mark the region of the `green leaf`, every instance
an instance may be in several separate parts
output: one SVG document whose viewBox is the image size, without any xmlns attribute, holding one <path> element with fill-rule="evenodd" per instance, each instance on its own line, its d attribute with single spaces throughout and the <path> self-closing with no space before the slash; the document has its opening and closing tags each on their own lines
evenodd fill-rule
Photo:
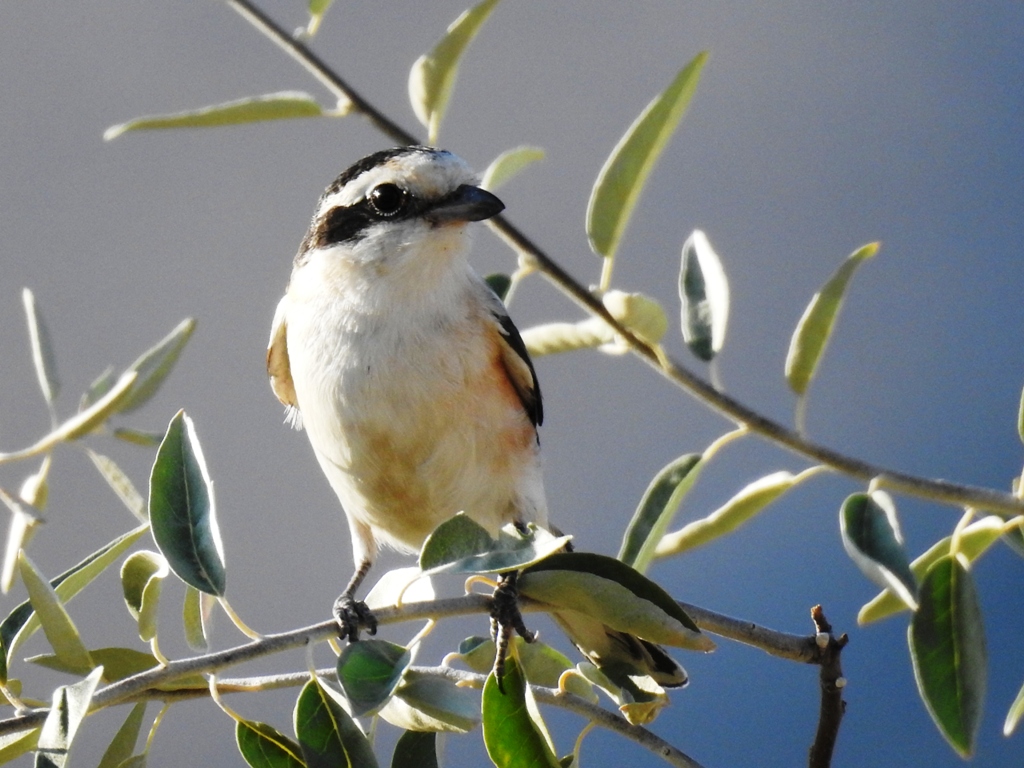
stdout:
<svg viewBox="0 0 1024 768">
<path fill-rule="evenodd" d="M 24 287 L 22 295 L 27 321 L 33 363 L 41 390 L 47 403 L 52 405 L 60 391 L 60 384 L 50 335 L 43 317 L 36 304 L 34 296 L 30 289 Z"/>
<path fill-rule="evenodd" d="M 145 713 L 147 701 L 140 701 L 132 708 L 124 722 L 105 751 L 97 768 L 116 768 L 133 755 Z"/>
<path fill-rule="evenodd" d="M 876 254 L 880 246 L 878 242 L 865 245 L 851 254 L 815 295 L 805 310 L 793 334 L 785 365 L 785 375 L 791 389 L 798 395 L 803 395 L 809 386 L 833 329 L 849 282 L 860 263 Z"/>
<path fill-rule="evenodd" d="M 305 768 L 306 764 L 303 760 L 300 746 L 269 724 L 239 719 L 236 723 L 236 742 L 240 752 L 248 765 L 254 768 Z"/>
<path fill-rule="evenodd" d="M 68 753 L 80 725 L 87 714 L 92 697 L 100 681 L 103 668 L 97 668 L 83 680 L 73 685 L 59 687 L 54 691 L 52 706 L 43 725 L 39 738 L 35 764 L 36 768 L 61 768 L 67 763 Z"/>
<path fill-rule="evenodd" d="M 436 144 L 439 127 L 447 107 L 456 78 L 461 59 L 466 49 L 496 5 L 498 0 L 485 0 L 461 14 L 448 28 L 446 33 L 430 52 L 418 58 L 411 69 L 409 79 L 409 95 L 414 112 L 421 123 L 428 128 L 428 143 Z"/>
<path fill-rule="evenodd" d="M 163 436 L 163 433 L 138 430 L 124 427 L 114 427 L 110 432 L 112 436 L 125 442 L 146 447 L 158 446 Z"/>
<path fill-rule="evenodd" d="M 1005 521 L 997 515 L 990 515 L 971 524 L 961 531 L 959 551 L 970 563 L 982 555 L 1004 532 Z M 890 591 L 886 589 L 862 607 L 858 615 L 858 623 L 863 625 L 909 609 L 907 604 Z M 946 537 L 939 541 L 912 562 L 910 568 L 916 580 L 921 581 L 931 565 L 950 552 L 951 537 Z"/>
<path fill-rule="evenodd" d="M 309 768 L 377 768 L 377 762 L 367 739 L 355 722 L 342 706 L 335 694 L 317 679 L 313 679 L 305 685 L 297 701 L 294 713 L 294 726 L 305 761 Z"/>
<path fill-rule="evenodd" d="M 333 4 L 333 0 L 309 0 L 308 8 L 310 15 L 310 20 L 307 25 L 306 34 L 312 36 L 317 33 L 324 16 L 329 8 Z"/>
<path fill-rule="evenodd" d="M 493 191 L 521 172 L 524 168 L 533 163 L 542 160 L 545 156 L 544 150 L 536 147 L 526 146 L 520 146 L 504 152 L 494 159 L 483 173 L 480 186 L 485 189 Z"/>
<path fill-rule="evenodd" d="M 843 543 L 847 553 L 865 576 L 879 586 L 894 592 L 912 611 L 917 609 L 917 582 L 909 564 L 898 523 L 895 506 L 890 496 L 883 491 L 875 491 L 870 494 L 853 494 L 846 499 L 840 511 L 840 522 Z"/>
<path fill-rule="evenodd" d="M 145 501 L 130 479 L 113 460 L 86 447 L 86 453 L 100 474 L 124 505 L 139 521 L 144 523 L 148 522 Z"/>
<path fill-rule="evenodd" d="M 19 556 L 19 567 L 22 580 L 29 594 L 29 600 L 41 624 L 48 641 L 56 654 L 61 660 L 77 673 L 86 674 L 96 666 L 90 656 L 75 626 L 51 585 L 45 580 L 23 550 Z"/>
<path fill-rule="evenodd" d="M 36 727 L 26 731 L 20 731 L 0 736 L 0 764 L 7 763 L 28 752 L 36 749 L 42 727 Z"/>
<path fill-rule="evenodd" d="M 411 662 L 411 653 L 403 647 L 386 641 L 370 639 L 356 643 L 349 643 L 343 650 L 338 659 L 337 666 L 338 681 L 350 705 L 352 716 L 358 717 L 375 711 L 389 699 L 401 681 L 403 674 Z"/>
<path fill-rule="evenodd" d="M 214 127 L 283 119 L 321 116 L 325 113 L 317 101 L 305 92 L 284 91 L 254 97 L 250 97 L 182 112 L 159 115 L 143 116 L 108 128 L 103 134 L 104 140 L 110 141 L 129 131 L 176 128 Z"/>
<path fill-rule="evenodd" d="M 27 548 L 40 524 L 44 521 L 41 512 L 21 499 L 16 499 L 0 487 L 0 501 L 12 512 L 5 544 L 3 565 L 0 571 L 0 589 L 4 594 L 8 593 L 15 582 L 17 571 L 18 554 L 23 548 Z"/>
<path fill-rule="evenodd" d="M 156 637 L 159 600 L 162 582 L 170 572 L 167 561 L 161 554 L 149 551 L 140 551 L 134 553 L 126 559 L 121 568 L 121 580 L 124 599 L 133 617 L 137 619 L 140 639 L 146 643 Z"/>
<path fill-rule="evenodd" d="M 1008 712 L 1004 722 L 1003 731 L 1004 736 L 1008 737 L 1012 735 L 1024 713 L 1024 688 L 1022 686 Z"/>
<path fill-rule="evenodd" d="M 59 599 L 65 603 L 69 601 L 98 576 L 145 533 L 149 530 L 148 524 L 134 529 L 110 542 L 49 582 Z M 0 640 L 8 661 L 18 646 L 39 628 L 40 623 L 29 601 L 25 601 L 15 608 L 0 624 Z"/>
<path fill-rule="evenodd" d="M 915 677 L 921 697 L 940 731 L 962 757 L 969 757 L 973 751 L 981 716 L 986 686 L 986 652 L 983 622 L 977 595 L 970 573 L 958 557 L 947 555 L 935 562 L 928 571 L 920 590 L 920 605 L 907 632 Z"/>
<path fill-rule="evenodd" d="M 713 642 L 704 635 L 673 599 L 662 588 L 619 560 L 591 553 L 573 552 L 556 554 L 527 569 L 519 578 L 518 587 L 523 595 L 557 608 L 580 612 L 616 630 L 633 634 L 653 642 L 697 650 L 708 651 L 714 648 Z"/>
<path fill-rule="evenodd" d="M 527 704 L 527 685 L 526 680 L 513 654 L 508 658 L 503 679 L 504 692 L 500 691 L 493 672 L 488 677 L 483 689 L 482 706 L 483 738 L 488 754 L 497 768 L 558 768 L 558 762 L 553 751 L 544 735 L 543 725 L 535 721 Z"/>
<path fill-rule="evenodd" d="M 723 347 L 726 333 L 730 301 L 728 283 L 724 269 L 718 256 L 712 248 L 704 232 L 698 229 L 693 232 L 683 245 L 679 281 L 679 293 L 681 301 L 681 319 L 684 342 L 697 357 L 709 363 Z"/>
<path fill-rule="evenodd" d="M 199 653 L 205 653 L 209 647 L 208 637 L 203 615 L 202 592 L 187 584 L 183 607 L 183 624 L 186 641 L 191 649 Z"/>
<path fill-rule="evenodd" d="M 476 727 L 480 720 L 480 705 L 476 693 L 470 689 L 457 686 L 453 680 L 408 669 L 395 693 L 378 713 L 380 717 L 397 727 L 409 730 L 465 733 Z"/>
<path fill-rule="evenodd" d="M 682 500 L 693 486 L 702 468 L 703 454 L 691 453 L 677 458 L 661 469 L 648 486 L 627 528 L 617 558 L 641 573 L 645 572 L 654 556 L 654 551 L 674 516 Z"/>
<path fill-rule="evenodd" d="M 717 538 L 730 533 L 749 520 L 790 489 L 799 481 L 799 477 L 785 471 L 780 471 L 754 481 L 740 491 L 723 505 L 705 518 L 689 523 L 679 530 L 666 535 L 657 543 L 655 554 L 662 557 L 683 552 L 705 544 Z"/>
<path fill-rule="evenodd" d="M 391 768 L 439 768 L 436 747 L 436 734 L 432 732 L 419 732 L 406 730 L 397 742 L 392 757 Z"/>
<path fill-rule="evenodd" d="M 523 533 L 510 524 L 503 527 L 496 540 L 481 526 L 464 514 L 460 513 L 437 527 L 426 540 L 421 551 L 419 561 L 420 568 L 431 573 L 490 573 L 521 569 L 563 549 L 571 537 L 567 536 L 556 537 L 547 531 L 532 524 Z"/>
<path fill-rule="evenodd" d="M 86 409 L 106 394 L 112 387 L 117 380 L 117 375 L 113 366 L 108 366 L 90 385 L 86 391 L 80 398 L 78 411 L 81 411 Z"/>
<path fill-rule="evenodd" d="M 159 666 L 160 662 L 150 653 L 131 648 L 117 647 L 106 647 L 88 651 L 95 665 L 104 667 L 103 681 L 108 682 L 115 682 L 133 675 Z M 61 658 L 53 655 L 40 655 L 27 658 L 28 662 L 54 670 L 75 674 L 77 670 Z M 196 687 L 203 688 L 208 685 L 201 676 L 194 675 L 177 679 L 167 686 L 156 686 L 162 689 L 173 690 Z"/>
<path fill-rule="evenodd" d="M 485 281 L 498 298 L 504 301 L 512 283 L 511 276 L 500 273 L 494 273 L 486 276 Z"/>
<path fill-rule="evenodd" d="M 144 353 L 127 369 L 126 373 L 135 372 L 137 376 L 128 398 L 119 404 L 119 411 L 126 414 L 140 407 L 155 395 L 173 368 L 194 330 L 196 323 L 192 318 L 186 318 L 158 343 Z"/>
<path fill-rule="evenodd" d="M 586 215 L 586 230 L 592 248 L 599 255 L 612 260 L 647 178 L 684 114 L 696 88 L 702 68 L 707 58 L 707 53 L 702 52 L 683 68 L 664 91 L 651 101 L 618 142 L 599 173 L 591 194 Z"/>
<path fill-rule="evenodd" d="M 200 591 L 220 597 L 225 593 L 225 578 L 222 544 L 216 520 L 212 484 L 192 420 L 181 410 L 171 420 L 156 457 L 150 477 L 149 513 L 155 542 L 177 576 Z"/>
</svg>

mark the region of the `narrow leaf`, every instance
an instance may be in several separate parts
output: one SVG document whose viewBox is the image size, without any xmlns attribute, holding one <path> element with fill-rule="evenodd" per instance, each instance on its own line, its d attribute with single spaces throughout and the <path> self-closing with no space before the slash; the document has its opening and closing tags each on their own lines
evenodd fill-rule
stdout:
<svg viewBox="0 0 1024 768">
<path fill-rule="evenodd" d="M 124 722 L 105 751 L 97 768 L 118 768 L 122 763 L 133 755 L 146 709 L 146 701 L 139 701 L 130 711 Z"/>
<path fill-rule="evenodd" d="M 503 683 L 504 692 L 500 691 L 494 673 L 490 674 L 484 686 L 482 698 L 483 737 L 488 754 L 497 768 L 558 768 L 558 762 L 541 729 L 542 725 L 535 722 L 527 705 L 527 685 L 526 680 L 514 656 L 510 656 L 507 661 Z"/>
<path fill-rule="evenodd" d="M 540 148 L 528 146 L 520 146 L 504 152 L 494 159 L 483 173 L 480 186 L 485 189 L 493 191 L 521 172 L 527 166 L 543 159 L 545 155 L 544 151 Z"/>
<path fill-rule="evenodd" d="M 145 533 L 149 530 L 149 525 L 143 525 L 113 540 L 49 582 L 61 602 L 67 603 L 98 576 Z M 26 601 L 16 607 L 0 624 L 0 641 L 9 661 L 16 648 L 39 628 L 40 624 L 30 602 Z"/>
<path fill-rule="evenodd" d="M 305 768 L 306 764 L 302 758 L 299 745 L 269 724 L 239 719 L 236 723 L 236 742 L 240 752 L 248 765 L 254 768 Z"/>
<path fill-rule="evenodd" d="M 803 395 L 809 386 L 833 329 L 849 282 L 860 263 L 876 254 L 880 243 L 870 243 L 852 253 L 814 296 L 799 321 L 792 337 L 785 365 L 785 375 L 791 389 L 798 395 Z"/>
<path fill-rule="evenodd" d="M 307 25 L 306 34 L 313 37 L 318 31 L 324 16 L 329 8 L 333 4 L 333 0 L 309 0 L 308 8 L 310 15 L 310 19 Z"/>
<path fill-rule="evenodd" d="M 700 473 L 703 455 L 692 453 L 677 458 L 661 469 L 653 479 L 644 494 L 627 528 L 617 558 L 641 573 L 644 573 L 654 556 L 654 550 L 674 516 L 682 500 L 692 487 Z"/>
<path fill-rule="evenodd" d="M 67 762 L 69 750 L 80 726 L 86 715 L 93 695 L 100 681 L 103 668 L 97 668 L 83 680 L 71 686 L 61 686 L 54 692 L 52 706 L 43 725 L 39 738 L 36 757 L 36 768 L 62 768 Z"/>
<path fill-rule="evenodd" d="M 159 599 L 162 582 L 170 572 L 166 559 L 158 553 L 147 551 L 140 551 L 134 553 L 126 559 L 121 568 L 121 578 L 123 595 L 130 612 L 137 619 L 140 639 L 146 643 L 156 637 Z"/>
<path fill-rule="evenodd" d="M 418 731 L 467 733 L 480 723 L 480 707 L 478 695 L 470 689 L 457 686 L 454 681 L 409 669 L 405 674 L 395 694 L 379 712 L 379 716 L 391 724 L 404 729 Z"/>
<path fill-rule="evenodd" d="M 1012 735 L 1022 717 L 1024 717 L 1024 687 L 1022 687 L 1018 693 L 1008 712 L 1004 722 L 1003 731 L 1004 736 L 1008 737 Z"/>
<path fill-rule="evenodd" d="M 37 748 L 41 728 L 37 727 L 26 731 L 21 731 L 0 736 L 0 765 L 9 762 L 20 756 Z"/>
<path fill-rule="evenodd" d="M 305 685 L 297 700 L 294 712 L 294 726 L 305 762 L 311 768 L 377 768 L 377 762 L 367 739 L 354 721 L 332 694 L 317 678 Z"/>
<path fill-rule="evenodd" d="M 429 131 L 429 143 L 436 143 L 439 127 L 447 107 L 457 75 L 459 65 L 464 52 L 496 5 L 498 0 L 485 0 L 461 14 L 448 28 L 447 32 L 430 52 L 417 59 L 409 73 L 409 94 L 413 109 L 418 119 Z"/>
<path fill-rule="evenodd" d="M 103 136 L 106 141 L 112 140 L 129 131 L 176 128 L 213 127 L 283 119 L 320 116 L 324 114 L 323 110 L 313 97 L 303 92 L 286 91 L 254 97 L 250 97 L 182 112 L 159 115 L 143 116 L 108 128 Z"/>
<path fill-rule="evenodd" d="M 82 641 L 77 629 L 59 599 L 52 586 L 44 579 L 23 551 L 19 557 L 19 567 L 22 580 L 29 594 L 29 600 L 41 624 L 48 641 L 57 656 L 78 673 L 86 674 L 96 666 Z"/>
<path fill-rule="evenodd" d="M 173 368 L 194 330 L 196 322 L 192 319 L 186 318 L 158 343 L 144 353 L 128 368 L 127 372 L 135 372 L 137 376 L 128 398 L 120 404 L 119 411 L 125 413 L 133 411 L 140 407 L 153 397 Z"/>
<path fill-rule="evenodd" d="M 389 642 L 372 639 L 346 645 L 338 659 L 337 666 L 338 681 L 351 707 L 352 716 L 359 717 L 377 710 L 390 698 L 401 681 L 403 674 L 411 662 L 411 654 L 406 648 Z"/>
<path fill-rule="evenodd" d="M 840 522 L 843 543 L 847 553 L 865 576 L 880 587 L 892 590 L 912 611 L 917 609 L 917 581 L 909 565 L 897 519 L 895 506 L 890 496 L 882 491 L 876 491 L 869 494 L 853 494 L 846 499 L 840 511 Z"/>
<path fill-rule="evenodd" d="M 680 530 L 667 534 L 657 544 L 654 554 L 660 557 L 681 553 L 705 544 L 717 538 L 728 534 L 747 522 L 795 485 L 799 478 L 786 471 L 780 471 L 755 481 L 744 488 L 722 506 L 706 517 L 687 524 Z"/>
<path fill-rule="evenodd" d="M 118 377 L 113 366 L 108 366 L 90 385 L 88 389 L 83 394 L 80 399 L 78 410 L 81 411 L 86 409 L 107 393 L 116 382 Z"/>
<path fill-rule="evenodd" d="M 172 418 L 156 456 L 150 479 L 149 513 L 155 542 L 177 576 L 188 584 L 205 593 L 222 596 L 225 588 L 225 576 L 221 538 L 216 520 L 212 484 L 192 420 L 182 410 Z"/>
<path fill-rule="evenodd" d="M 208 637 L 204 620 L 202 601 L 202 592 L 187 584 L 183 607 L 183 624 L 186 641 L 190 648 L 197 653 L 205 653 L 209 647 Z"/>
<path fill-rule="evenodd" d="M 32 539 L 37 528 L 43 519 L 39 513 L 29 505 L 15 499 L 0 487 L 0 499 L 11 512 L 11 516 L 5 545 L 3 565 L 0 574 L 0 589 L 4 594 L 8 593 L 14 583 L 17 572 L 18 555 L 21 550 L 27 547 Z"/>
<path fill-rule="evenodd" d="M 146 523 L 148 520 L 145 501 L 128 477 L 113 460 L 86 447 L 86 453 L 100 474 L 114 492 L 131 513 L 141 522 Z"/>
<path fill-rule="evenodd" d="M 1021 398 L 1019 406 L 1017 424 L 1018 434 L 1022 442 L 1024 442 L 1024 390 L 1022 390 Z"/>
<path fill-rule="evenodd" d="M 680 71 L 666 89 L 651 101 L 618 142 L 599 173 L 590 197 L 586 218 L 586 230 L 592 248 L 598 255 L 613 260 L 618 246 L 647 178 L 684 114 L 696 88 L 707 54 L 701 53 Z"/>
<path fill-rule="evenodd" d="M 702 360 L 710 362 L 723 347 L 726 333 L 730 302 L 729 289 L 725 271 L 718 256 L 712 248 L 704 232 L 698 229 L 693 232 L 683 245 L 679 281 L 682 330 L 684 341 L 693 353 Z"/>
<path fill-rule="evenodd" d="M 1005 521 L 996 515 L 990 515 L 971 524 L 961 531 L 959 552 L 971 563 L 978 558 L 994 543 L 998 540 L 1004 531 Z M 906 603 L 890 590 L 886 589 L 862 607 L 858 615 L 858 623 L 864 625 L 909 609 Z M 936 543 L 911 563 L 911 571 L 918 582 L 922 580 L 931 565 L 950 552 L 951 537 L 945 537 Z"/>
<path fill-rule="evenodd" d="M 95 665 L 104 667 L 103 681 L 113 682 L 159 666 L 160 662 L 150 653 L 131 648 L 115 647 L 107 647 L 90 650 L 90 655 Z M 76 670 L 61 659 L 53 655 L 31 656 L 26 660 L 31 663 L 58 671 L 76 674 Z M 169 684 L 156 686 L 161 689 L 172 690 L 197 687 L 201 689 L 208 687 L 202 676 L 193 675 L 175 679 Z"/>
<path fill-rule="evenodd" d="M 405 731 L 396 743 L 390 768 L 439 768 L 436 747 L 436 734 L 432 732 Z"/>
<path fill-rule="evenodd" d="M 41 390 L 47 403 L 52 404 L 61 390 L 50 334 L 30 288 L 24 288 L 22 294 L 23 302 L 26 314 L 33 362 Z"/>
<path fill-rule="evenodd" d="M 973 751 L 981 717 L 986 685 L 986 653 L 983 623 L 977 595 L 970 573 L 958 558 L 947 555 L 931 566 L 921 586 L 919 607 L 908 630 L 908 638 L 915 676 L 920 694 L 930 714 L 943 735 L 961 756 L 969 757 Z"/>
</svg>

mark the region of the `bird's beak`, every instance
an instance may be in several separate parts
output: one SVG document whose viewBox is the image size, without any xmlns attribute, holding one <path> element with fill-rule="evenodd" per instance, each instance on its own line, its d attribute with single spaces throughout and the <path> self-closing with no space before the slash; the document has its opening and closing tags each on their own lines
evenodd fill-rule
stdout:
<svg viewBox="0 0 1024 768">
<path fill-rule="evenodd" d="M 502 211 L 505 207 L 501 200 L 491 193 L 478 187 L 470 185 L 462 185 L 449 195 L 437 202 L 426 214 L 426 218 L 437 223 L 481 221 L 493 217 Z"/>
</svg>

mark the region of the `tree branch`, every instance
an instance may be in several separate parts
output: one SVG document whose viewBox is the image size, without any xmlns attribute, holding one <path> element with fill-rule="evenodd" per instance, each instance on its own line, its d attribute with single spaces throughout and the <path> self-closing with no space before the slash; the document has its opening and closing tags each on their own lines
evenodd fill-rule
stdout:
<svg viewBox="0 0 1024 768">
<path fill-rule="evenodd" d="M 818 725 L 815 738 L 810 748 L 808 762 L 809 768 L 829 768 L 842 719 L 845 712 L 845 703 L 842 698 L 842 692 L 846 682 L 842 674 L 840 659 L 842 650 L 848 642 L 848 637 L 845 633 L 837 639 L 832 634 L 832 628 L 824 615 L 822 608 L 819 604 L 812 609 L 812 619 L 819 635 L 827 635 L 828 642 L 821 650 L 819 678 L 821 690 Z"/>
</svg>

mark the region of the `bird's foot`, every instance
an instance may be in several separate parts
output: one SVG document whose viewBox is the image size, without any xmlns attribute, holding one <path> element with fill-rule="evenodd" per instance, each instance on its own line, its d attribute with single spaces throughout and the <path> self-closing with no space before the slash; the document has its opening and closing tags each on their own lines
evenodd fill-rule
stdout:
<svg viewBox="0 0 1024 768">
<path fill-rule="evenodd" d="M 495 643 L 496 649 L 493 671 L 500 692 L 504 693 L 503 680 L 509 644 L 514 632 L 519 634 L 526 642 L 530 643 L 537 639 L 537 634 L 526 627 L 519 608 L 517 583 L 518 571 L 500 575 L 498 584 L 492 596 L 490 616 L 491 636 Z"/>
<path fill-rule="evenodd" d="M 358 642 L 360 630 L 365 628 L 370 635 L 376 634 L 377 626 L 377 620 L 364 601 L 357 601 L 350 592 L 345 592 L 336 599 L 332 612 L 339 628 L 340 637 L 351 642 Z"/>
</svg>

